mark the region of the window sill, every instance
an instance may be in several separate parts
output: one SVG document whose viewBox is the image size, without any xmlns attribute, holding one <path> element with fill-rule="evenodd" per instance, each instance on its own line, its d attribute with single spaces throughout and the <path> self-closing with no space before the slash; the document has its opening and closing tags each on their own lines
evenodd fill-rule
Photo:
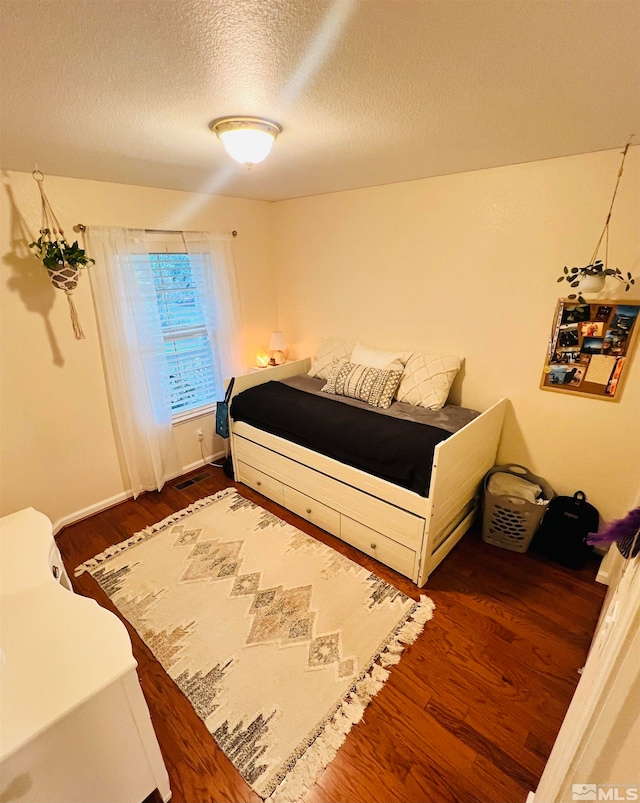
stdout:
<svg viewBox="0 0 640 803">
<path fill-rule="evenodd" d="M 200 417 L 211 414 L 215 414 L 217 404 L 214 402 L 209 404 L 196 408 L 178 413 L 172 416 L 172 427 Z"/>
</svg>

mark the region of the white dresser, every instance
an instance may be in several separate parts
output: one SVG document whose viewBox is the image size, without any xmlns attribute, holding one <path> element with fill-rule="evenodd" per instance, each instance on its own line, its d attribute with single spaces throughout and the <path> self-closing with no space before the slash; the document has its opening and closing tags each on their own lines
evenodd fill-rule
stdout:
<svg viewBox="0 0 640 803">
<path fill-rule="evenodd" d="M 165 802 L 171 798 L 168 777 L 138 679 L 128 632 L 118 618 L 92 600 L 73 593 L 53 538 L 51 523 L 44 515 L 30 508 L 0 519 L 0 757 L 0 801 L 22 803 L 140 803 L 157 788 Z"/>
</svg>

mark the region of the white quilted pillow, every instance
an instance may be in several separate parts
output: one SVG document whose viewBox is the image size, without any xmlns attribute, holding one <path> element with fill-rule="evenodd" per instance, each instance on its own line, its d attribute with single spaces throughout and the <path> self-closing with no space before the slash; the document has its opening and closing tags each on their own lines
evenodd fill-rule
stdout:
<svg viewBox="0 0 640 803">
<path fill-rule="evenodd" d="M 354 345 L 354 341 L 342 341 L 331 339 L 323 339 L 320 343 L 310 370 L 307 374 L 311 377 L 321 378 L 327 380 L 329 375 L 329 371 L 334 361 L 341 361 L 349 359 Z"/>
<path fill-rule="evenodd" d="M 461 358 L 454 356 L 440 356 L 415 352 L 406 363 L 403 376 L 397 392 L 397 400 L 435 410 L 439 410 L 445 405 L 451 386 L 462 363 Z"/>
</svg>

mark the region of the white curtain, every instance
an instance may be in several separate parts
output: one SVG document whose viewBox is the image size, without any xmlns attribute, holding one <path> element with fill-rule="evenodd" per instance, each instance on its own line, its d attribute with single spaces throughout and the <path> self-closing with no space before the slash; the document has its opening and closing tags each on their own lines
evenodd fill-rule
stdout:
<svg viewBox="0 0 640 803">
<path fill-rule="evenodd" d="M 89 271 L 98 321 L 110 401 L 134 497 L 146 490 L 161 489 L 166 480 L 180 473 L 181 467 L 172 431 L 172 411 L 164 390 L 169 386 L 169 372 L 153 277 L 143 230 L 99 227 L 90 227 L 86 232 L 87 251 L 97 262 Z M 239 306 L 229 236 L 204 233 L 184 233 L 183 237 L 205 313 L 215 369 L 220 381 L 243 371 L 238 340 Z"/>
<path fill-rule="evenodd" d="M 236 375 L 244 371 L 238 335 L 240 328 L 240 308 L 231 245 L 231 237 L 227 235 L 202 232 L 184 232 L 183 237 L 200 297 L 204 304 L 209 340 L 212 347 L 215 369 L 220 382 Z"/>
<path fill-rule="evenodd" d="M 162 489 L 165 480 L 179 473 L 178 455 L 172 432 L 172 415 L 170 405 L 163 391 L 163 370 L 167 373 L 164 343 L 149 261 L 143 258 L 147 255 L 144 231 L 114 228 L 92 227 L 86 231 L 87 252 L 97 261 L 89 272 L 97 316 L 110 401 L 134 497 L 146 490 Z M 148 281 L 139 281 L 140 272 L 149 272 Z"/>
</svg>

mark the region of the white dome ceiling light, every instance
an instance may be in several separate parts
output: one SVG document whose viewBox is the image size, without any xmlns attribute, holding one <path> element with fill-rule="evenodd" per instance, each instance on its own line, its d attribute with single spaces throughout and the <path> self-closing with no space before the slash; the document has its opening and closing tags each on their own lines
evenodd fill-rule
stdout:
<svg viewBox="0 0 640 803">
<path fill-rule="evenodd" d="M 214 120 L 210 124 L 210 128 L 218 137 L 231 157 L 238 162 L 250 166 L 263 161 L 268 155 L 278 134 L 282 131 L 281 126 L 276 123 L 259 118 L 249 117 L 228 117 Z"/>
</svg>

